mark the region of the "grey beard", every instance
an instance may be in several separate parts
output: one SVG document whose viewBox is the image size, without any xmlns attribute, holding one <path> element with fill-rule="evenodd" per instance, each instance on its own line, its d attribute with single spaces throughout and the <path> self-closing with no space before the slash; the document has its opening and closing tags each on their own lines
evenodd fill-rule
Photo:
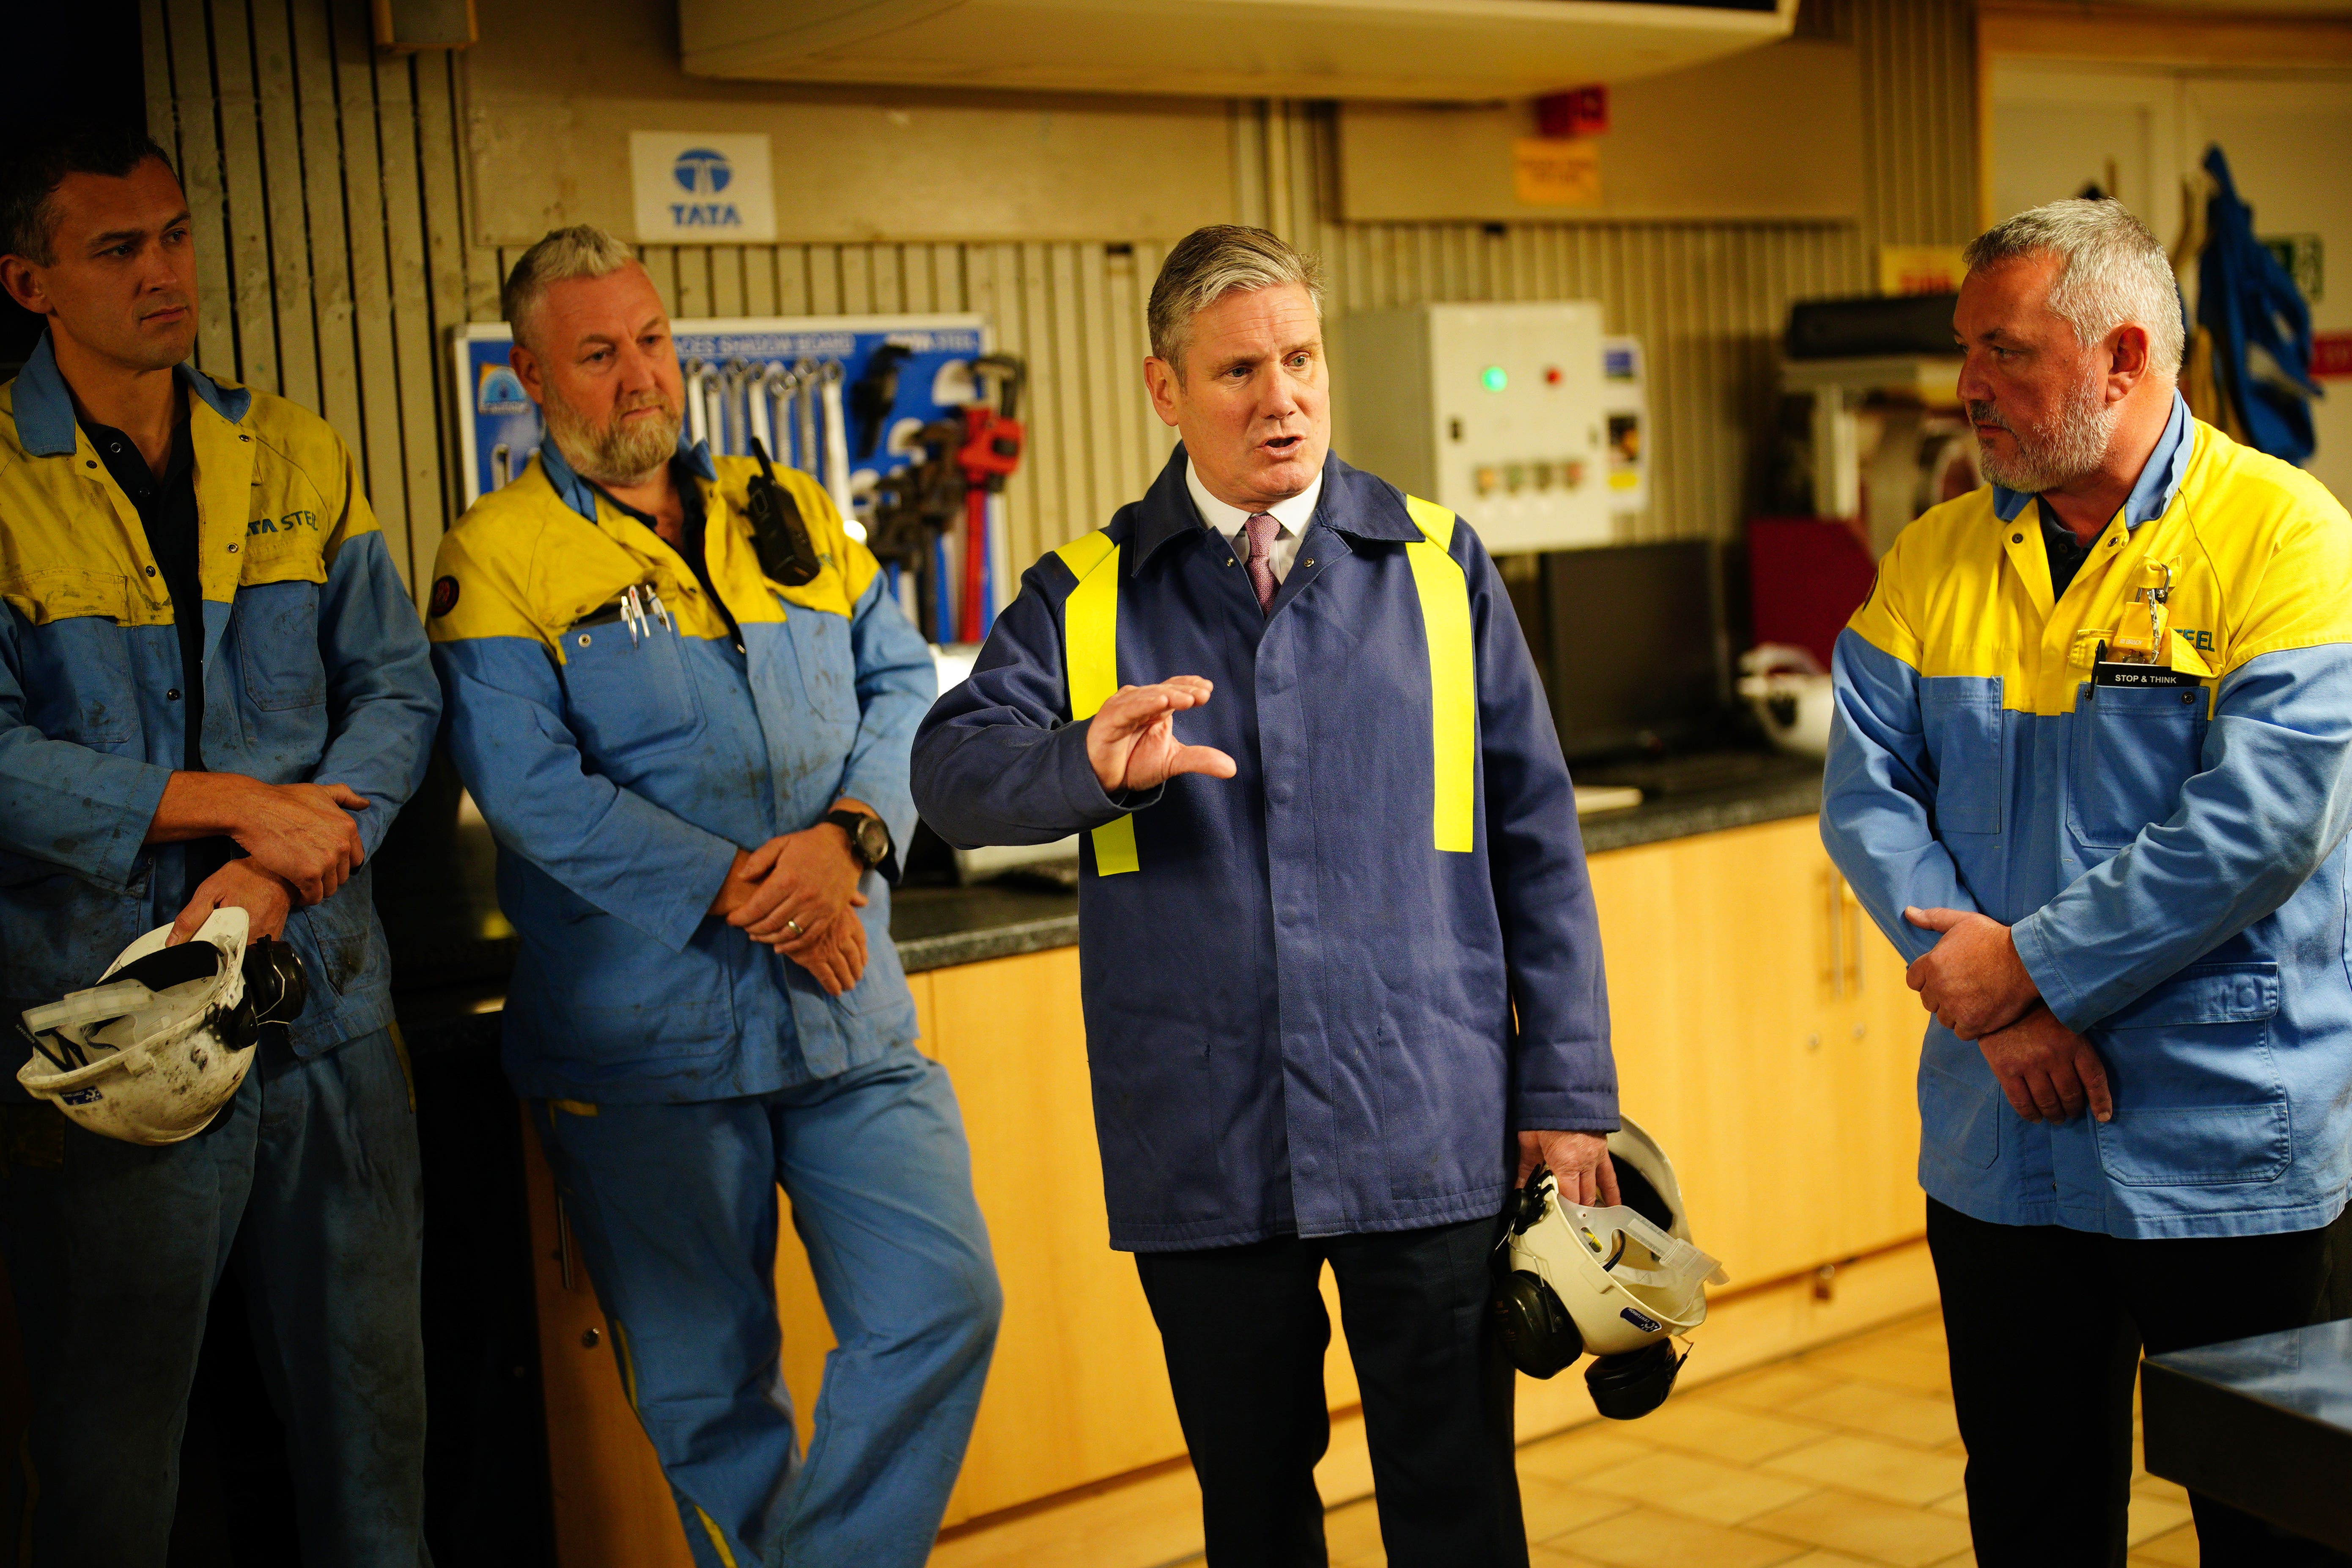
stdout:
<svg viewBox="0 0 2352 1568">
<path fill-rule="evenodd" d="M 665 405 L 658 418 L 625 425 L 621 416 L 630 410 L 617 410 L 609 423 L 597 426 L 580 417 L 571 406 L 551 397 L 544 406 L 549 432 L 562 456 L 577 475 L 599 485 L 627 487 L 646 482 L 675 455 L 682 426 L 677 410 Z"/>
<path fill-rule="evenodd" d="M 2102 401 L 2103 378 L 2092 377 L 2083 382 L 2050 426 L 2029 431 L 2019 430 L 1988 404 L 1970 404 L 1970 418 L 1997 425 L 2011 433 L 2019 448 L 2014 458 L 2001 460 L 1979 445 L 1979 467 L 1985 478 L 2004 488 L 2022 494 L 2036 494 L 2068 484 L 2095 471 L 2105 461 L 2107 447 L 2121 412 L 2120 405 L 2110 406 Z"/>
</svg>

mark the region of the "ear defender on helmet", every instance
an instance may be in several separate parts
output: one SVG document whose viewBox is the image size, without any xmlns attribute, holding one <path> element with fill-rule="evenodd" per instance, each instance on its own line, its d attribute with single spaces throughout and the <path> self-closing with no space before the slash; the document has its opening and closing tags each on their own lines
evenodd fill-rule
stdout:
<svg viewBox="0 0 2352 1568">
<path fill-rule="evenodd" d="M 1677 1357 L 1670 1341 L 1661 1340 L 1634 1352 L 1597 1358 L 1585 1373 L 1588 1387 L 1599 1414 L 1611 1419 L 1630 1420 L 1645 1415 L 1662 1405 L 1669 1394 L 1687 1353 Z"/>
<path fill-rule="evenodd" d="M 1583 1338 L 1554 1289 L 1527 1270 L 1513 1270 L 1498 1282 L 1492 1302 L 1496 1331 L 1507 1357 L 1519 1371 L 1538 1379 L 1548 1379 L 1576 1362 L 1583 1353 Z"/>
<path fill-rule="evenodd" d="M 242 1049 L 257 1043 L 263 1025 L 290 1023 L 302 1010 L 308 1000 L 307 978 L 299 954 L 284 941 L 264 937 L 253 940 L 247 947 L 243 965 L 244 994 L 226 1025 L 233 1048 Z"/>
<path fill-rule="evenodd" d="M 254 1002 L 257 1020 L 263 1023 L 290 1023 L 302 1010 L 308 1000 L 307 980 L 302 963 L 294 949 L 284 941 L 265 937 L 251 942 L 247 950 L 243 969 L 247 997 Z"/>
</svg>

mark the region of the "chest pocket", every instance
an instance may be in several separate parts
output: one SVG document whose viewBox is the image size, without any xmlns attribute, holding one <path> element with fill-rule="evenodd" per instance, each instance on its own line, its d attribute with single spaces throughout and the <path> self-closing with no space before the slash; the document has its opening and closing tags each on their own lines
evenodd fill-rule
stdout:
<svg viewBox="0 0 2352 1568">
<path fill-rule="evenodd" d="M 614 620 L 576 626 L 561 635 L 566 662 L 562 668 L 569 723 L 591 759 L 609 772 L 626 772 L 626 764 L 677 749 L 691 741 L 700 728 L 700 711 L 680 636 L 656 620 L 634 643 L 626 624 Z"/>
<path fill-rule="evenodd" d="M 1938 832 L 1994 834 L 2001 830 L 2001 799 L 2005 773 L 2002 752 L 2002 689 L 1999 678 L 1927 678 L 1921 682 L 1921 709 L 1928 750 L 1937 765 L 1936 820 Z"/>
<path fill-rule="evenodd" d="M 318 642 L 317 617 L 318 587 L 309 581 L 278 581 L 238 590 L 233 624 L 247 690 L 256 707 L 264 711 L 281 711 L 324 705 L 325 677 Z"/>
<path fill-rule="evenodd" d="M 824 612 L 802 609 L 789 613 L 785 624 L 786 642 L 793 650 L 804 695 L 812 710 L 828 727 L 856 726 L 860 717 L 855 658 L 850 644 L 848 621 L 843 616 Z"/>
<path fill-rule="evenodd" d="M 2084 687 L 2074 716 L 2068 785 L 2070 826 L 2085 846 L 2117 849 L 2133 842 L 2144 827 L 2168 819 L 2177 807 L 2181 785 L 2201 768 L 2202 745 L 2209 726 L 2207 689 Z"/>
<path fill-rule="evenodd" d="M 78 615 L 48 621 L 19 636 L 28 719 L 47 737 L 102 750 L 128 745 L 142 731 L 129 637 L 143 634 L 119 626 L 110 616 Z"/>
</svg>

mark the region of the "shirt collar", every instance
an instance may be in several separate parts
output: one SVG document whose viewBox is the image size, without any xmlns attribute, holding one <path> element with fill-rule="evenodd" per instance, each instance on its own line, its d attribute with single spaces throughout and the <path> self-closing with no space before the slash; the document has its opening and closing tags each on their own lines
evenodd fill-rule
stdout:
<svg viewBox="0 0 2352 1568">
<path fill-rule="evenodd" d="M 1424 538 L 1409 515 L 1402 494 L 1386 482 L 1348 466 L 1334 453 L 1328 453 L 1319 479 L 1320 498 L 1317 514 L 1310 521 L 1353 539 L 1410 543 Z M 1206 531 L 1184 479 L 1190 458 L 1180 442 L 1141 500 L 1135 504 L 1130 537 L 1132 551 L 1123 551 L 1121 571 L 1131 576 L 1140 575 L 1146 563 L 1173 539 L 1197 539 Z"/>
<path fill-rule="evenodd" d="M 1229 539 L 1236 537 L 1253 513 L 1217 500 L 1204 486 L 1188 453 L 1185 471 L 1187 489 L 1202 523 Z M 1314 517 L 1324 484 L 1324 474 L 1319 468 L 1309 486 L 1301 492 L 1265 509 L 1289 535 L 1302 536 Z"/>
<path fill-rule="evenodd" d="M 2121 509 L 2127 530 L 2155 520 L 2164 513 L 2183 482 L 2194 447 L 2191 416 L 2181 395 L 2176 390 L 2171 414 L 2165 429 Z M 1995 511 L 2002 522 L 2012 522 L 2034 498 L 2034 493 L 2015 491 L 1996 484 L 1994 488 Z"/>
<path fill-rule="evenodd" d="M 76 419 L 70 393 L 56 363 L 49 334 L 45 331 L 14 383 L 13 405 L 19 444 L 30 457 L 69 456 L 75 449 Z M 184 363 L 174 371 L 187 389 L 229 424 L 239 424 L 251 406 L 252 394 L 243 387 L 224 387 Z"/>
<path fill-rule="evenodd" d="M 591 522 L 596 521 L 596 487 L 575 473 L 559 451 L 551 434 L 544 435 L 539 452 L 541 467 L 556 494 L 577 513 Z M 674 460 L 683 463 L 690 473 L 707 482 L 716 482 L 717 476 L 707 441 L 694 442 L 682 431 Z"/>
</svg>

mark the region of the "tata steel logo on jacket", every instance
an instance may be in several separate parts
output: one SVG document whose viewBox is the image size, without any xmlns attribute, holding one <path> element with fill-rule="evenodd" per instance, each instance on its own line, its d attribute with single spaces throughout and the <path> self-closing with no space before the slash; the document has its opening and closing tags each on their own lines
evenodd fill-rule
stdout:
<svg viewBox="0 0 2352 1568">
<path fill-rule="evenodd" d="M 691 200 L 670 202 L 671 221 L 679 226 L 740 227 L 743 221 L 735 202 L 719 199 L 734 179 L 731 162 L 720 153 L 708 148 L 693 148 L 681 152 L 673 163 L 672 178 Z"/>
</svg>

